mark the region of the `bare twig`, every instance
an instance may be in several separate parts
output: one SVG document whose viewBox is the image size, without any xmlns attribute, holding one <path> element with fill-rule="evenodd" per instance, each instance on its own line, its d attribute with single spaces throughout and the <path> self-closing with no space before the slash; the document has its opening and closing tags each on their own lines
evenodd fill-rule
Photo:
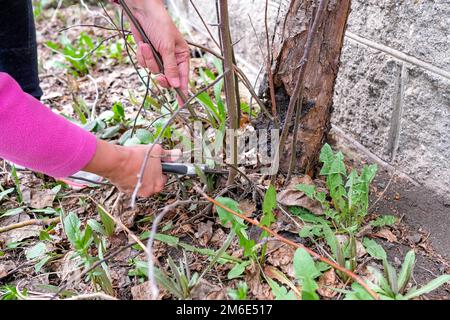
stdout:
<svg viewBox="0 0 450 320">
<path fill-rule="evenodd" d="M 117 31 L 117 29 L 113 28 L 111 28 L 95 24 L 75 24 L 77 25 L 73 25 L 62 28 L 57 32 L 60 33 L 64 31 L 66 31 L 73 28 L 88 27 L 93 28 L 91 27 L 96 28 L 111 31 Z M 129 34 L 131 34 L 131 31 L 127 30 L 124 30 Z"/>
<path fill-rule="evenodd" d="M 230 142 L 231 156 L 231 163 L 235 166 L 237 166 L 238 159 L 237 150 L 237 136 L 235 131 L 239 128 L 238 108 L 239 108 L 235 89 L 237 85 L 233 72 L 225 76 L 224 82 L 226 101 L 228 113 L 228 123 L 231 130 L 232 128 L 232 136 L 227 140 Z M 223 70 L 233 70 L 234 60 L 234 53 L 229 25 L 228 4 L 228 0 L 219 0 L 219 14 L 220 19 L 219 30 L 221 46 L 223 54 Z M 229 174 L 227 184 L 232 184 L 237 173 L 232 169 Z"/>
<path fill-rule="evenodd" d="M 95 293 L 87 294 L 83 294 L 65 299 L 63 300 L 119 300 L 119 299 L 101 292 L 97 292 Z"/>
<path fill-rule="evenodd" d="M 93 83 L 95 88 L 96 94 L 94 101 L 91 108 L 91 120 L 95 120 L 94 119 L 96 116 L 96 107 L 98 102 L 99 96 L 99 91 L 97 82 L 95 78 L 88 74 L 87 76 Z"/>
<path fill-rule="evenodd" d="M 212 33 L 208 25 L 205 21 L 203 17 L 200 13 L 198 9 L 193 0 L 190 0 L 190 2 L 197 14 L 197 15 L 201 21 L 209 35 L 211 39 L 220 50 L 220 45 L 215 38 Z"/>
<path fill-rule="evenodd" d="M 266 70 L 268 79 L 272 108 L 272 114 L 274 118 L 277 122 L 278 121 L 278 117 L 276 101 L 274 85 L 273 81 L 272 64 L 273 59 L 270 48 L 270 44 L 268 26 L 268 0 L 266 0 L 265 7 L 265 18 L 264 16 L 265 22 L 265 27 L 266 45 L 267 55 L 266 66 Z"/>
<path fill-rule="evenodd" d="M 256 93 L 253 86 L 248 78 L 245 74 L 239 67 L 234 64 L 233 67 L 233 71 L 237 73 L 241 81 L 258 104 L 262 111 L 271 121 L 275 123 L 275 128 L 278 129 L 278 123 L 274 119 L 270 112 L 269 112 L 264 104 Z M 222 55 L 218 53 L 211 49 L 196 43 L 187 41 L 189 45 L 197 47 L 205 51 L 222 60 L 224 59 Z"/>
<path fill-rule="evenodd" d="M 13 224 L 8 225 L 3 227 L 0 227 L 0 233 L 2 233 L 7 232 L 12 230 L 29 226 L 44 226 L 49 225 L 60 222 L 62 218 L 58 217 L 55 217 L 57 218 L 45 219 L 33 219 Z"/>
<path fill-rule="evenodd" d="M 375 206 L 382 198 L 385 194 L 389 188 L 392 182 L 396 176 L 396 173 L 394 172 L 391 177 L 388 183 L 382 192 L 378 197 L 374 203 L 370 206 L 367 212 L 369 212 L 370 213 Z"/>
</svg>

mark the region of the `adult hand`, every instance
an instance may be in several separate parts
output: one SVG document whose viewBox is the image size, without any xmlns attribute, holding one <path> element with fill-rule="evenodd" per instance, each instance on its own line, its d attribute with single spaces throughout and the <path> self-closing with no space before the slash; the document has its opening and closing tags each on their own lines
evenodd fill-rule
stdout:
<svg viewBox="0 0 450 320">
<path fill-rule="evenodd" d="M 164 68 L 164 75 L 157 76 L 157 81 L 164 87 L 169 87 L 180 88 L 185 95 L 188 95 L 189 65 L 190 51 L 186 42 L 174 24 L 165 7 L 162 0 L 126 0 L 146 34 L 158 53 L 161 55 Z M 137 55 L 139 63 L 143 66 L 148 68 L 152 73 L 156 74 L 161 73 L 151 49 L 150 45 L 144 42 L 144 40 L 135 28 L 131 26 L 132 33 L 138 45 L 138 51 Z"/>
<path fill-rule="evenodd" d="M 147 151 L 151 146 L 140 146 L 124 147 L 111 144 L 101 140 L 97 140 L 97 149 L 94 157 L 88 165 L 83 170 L 97 174 L 106 178 L 117 187 L 121 191 L 125 193 L 132 193 L 135 189 L 144 159 Z M 161 161 L 172 162 L 177 160 L 181 154 L 181 150 L 163 150 L 160 145 L 154 145 L 150 155 L 138 195 L 142 197 L 148 197 L 161 191 L 167 181 L 167 177 L 162 172 Z"/>
</svg>

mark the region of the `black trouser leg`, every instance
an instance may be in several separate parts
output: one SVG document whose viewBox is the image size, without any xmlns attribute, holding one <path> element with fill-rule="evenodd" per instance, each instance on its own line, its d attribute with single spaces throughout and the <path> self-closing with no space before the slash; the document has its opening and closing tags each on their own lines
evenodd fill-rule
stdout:
<svg viewBox="0 0 450 320">
<path fill-rule="evenodd" d="M 21 86 L 24 91 L 39 99 L 42 95 L 42 91 L 39 84 L 36 36 L 33 12 L 31 0 L 0 0 L 0 71 L 5 72 L 12 76 Z"/>
</svg>

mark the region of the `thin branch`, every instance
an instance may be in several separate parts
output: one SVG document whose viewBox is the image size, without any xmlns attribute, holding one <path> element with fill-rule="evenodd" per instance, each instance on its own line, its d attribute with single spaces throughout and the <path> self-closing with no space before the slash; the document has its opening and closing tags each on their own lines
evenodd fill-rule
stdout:
<svg viewBox="0 0 450 320">
<path fill-rule="evenodd" d="M 65 299 L 63 300 L 119 300 L 119 299 L 101 292 L 97 292 L 95 293 L 87 294 L 83 294 Z"/>
<path fill-rule="evenodd" d="M 95 24 L 75 24 L 77 25 L 73 25 L 62 28 L 57 32 L 60 33 L 61 33 L 68 30 L 73 28 L 86 27 L 92 27 L 105 30 L 112 31 L 117 31 L 117 29 L 107 27 Z M 130 34 L 131 34 L 131 31 L 127 30 L 125 31 Z"/>
<path fill-rule="evenodd" d="M 261 100 L 254 90 L 253 86 L 250 81 L 242 70 L 235 64 L 233 64 L 233 72 L 237 73 L 241 81 L 258 104 L 265 115 L 273 122 L 276 129 L 280 128 L 278 124 L 274 119 L 270 112 L 267 109 L 265 105 Z M 213 50 L 199 44 L 192 42 L 188 41 L 189 45 L 197 47 L 205 51 L 222 60 L 224 59 L 222 55 Z"/>
<path fill-rule="evenodd" d="M 3 227 L 0 227 L 0 233 L 4 233 L 12 230 L 29 226 L 45 226 L 60 222 L 62 218 L 58 217 L 55 217 L 57 218 L 45 219 L 33 219 L 13 224 L 8 225 Z"/>
<path fill-rule="evenodd" d="M 131 135 L 131 137 L 133 137 L 135 133 L 137 123 L 139 116 L 144 108 L 145 107 L 145 103 L 149 94 L 150 89 L 149 91 L 150 78 L 152 78 L 148 74 L 146 86 L 145 84 L 146 89 L 142 102 L 134 120 L 133 123 Z"/>
<path fill-rule="evenodd" d="M 87 77 L 94 83 L 96 94 L 94 101 L 91 108 L 91 120 L 95 120 L 94 119 L 96 115 L 96 107 L 98 102 L 99 96 L 99 92 L 98 85 L 96 79 L 92 77 L 92 76 L 88 74 Z"/>
<path fill-rule="evenodd" d="M 237 147 L 237 139 L 236 130 L 239 129 L 239 118 L 238 114 L 239 102 L 237 101 L 236 90 L 237 83 L 233 72 L 225 77 L 224 82 L 226 101 L 228 113 L 228 124 L 232 131 L 232 135 L 229 139 L 231 152 L 231 163 L 236 167 L 238 162 Z M 223 70 L 232 70 L 234 63 L 234 53 L 229 25 L 228 2 L 227 0 L 219 0 L 219 16 L 220 20 L 219 29 L 220 40 L 223 56 Z M 237 173 L 235 170 L 230 170 L 228 178 L 227 185 L 232 184 Z"/>
<path fill-rule="evenodd" d="M 211 39 L 220 50 L 220 45 L 215 38 L 212 33 L 209 27 L 205 21 L 204 21 L 203 17 L 199 11 L 193 0 L 190 0 L 190 2 L 197 14 L 202 23 L 203 24 Z"/>
<path fill-rule="evenodd" d="M 272 108 L 272 114 L 274 118 L 277 122 L 278 121 L 278 117 L 276 101 L 274 85 L 273 79 L 272 66 L 273 57 L 271 53 L 268 26 L 268 0 L 266 0 L 265 7 L 265 22 L 264 20 L 265 25 L 266 47 L 267 52 L 266 69 L 268 79 Z"/>
</svg>

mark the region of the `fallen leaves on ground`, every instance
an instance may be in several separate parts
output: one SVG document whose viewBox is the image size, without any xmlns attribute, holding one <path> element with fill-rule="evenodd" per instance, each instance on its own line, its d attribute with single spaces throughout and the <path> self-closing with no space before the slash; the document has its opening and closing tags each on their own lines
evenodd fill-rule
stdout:
<svg viewBox="0 0 450 320">
<path fill-rule="evenodd" d="M 7 232 L 0 233 L 0 241 L 6 244 L 14 242 L 18 242 L 24 240 L 28 238 L 35 237 L 39 236 L 39 233 L 42 228 L 41 226 L 31 225 L 32 226 L 27 226 L 11 230 Z M 26 213 L 23 212 L 16 215 L 2 218 L 0 220 L 0 226 L 6 226 L 17 223 L 27 221 L 31 219 Z"/>
<path fill-rule="evenodd" d="M 272 241 L 268 243 L 267 252 L 267 262 L 271 264 L 272 266 L 276 267 L 280 267 L 282 271 L 290 277 L 295 277 L 293 266 L 293 259 L 295 251 L 292 247 L 284 244 L 278 241 Z"/>
<path fill-rule="evenodd" d="M 47 190 L 43 190 L 33 191 L 31 194 L 30 207 L 36 209 L 43 209 L 48 207 L 52 207 L 54 199 L 55 199 L 55 193 L 51 190 L 45 189 Z"/>
<path fill-rule="evenodd" d="M 223 288 L 222 288 L 217 285 L 213 284 L 205 279 L 201 279 L 199 283 L 192 289 L 191 294 L 191 298 L 195 300 L 221 300 L 226 298 L 226 293 Z"/>
<path fill-rule="evenodd" d="M 309 210 L 313 213 L 317 215 L 322 215 L 323 211 L 322 207 L 318 201 L 314 200 L 308 198 L 305 193 L 296 189 L 297 184 L 303 184 L 314 185 L 314 183 L 310 177 L 306 175 L 302 176 L 297 176 L 293 177 L 291 181 L 285 189 L 277 194 L 277 201 L 281 204 L 287 206 L 299 206 Z"/>
<path fill-rule="evenodd" d="M 335 288 L 337 285 L 337 277 L 335 272 L 334 269 L 330 269 L 321 275 L 318 281 L 318 286 L 319 286 L 318 290 L 317 290 L 320 295 L 327 298 L 331 298 L 335 297 L 338 293 L 337 291 L 331 289 L 331 288 Z"/>
<path fill-rule="evenodd" d="M 397 238 L 389 229 L 385 228 L 383 228 L 374 234 L 374 236 L 385 239 L 386 240 L 389 242 L 394 243 L 392 242 L 397 242 Z"/>
<path fill-rule="evenodd" d="M 202 246 L 206 246 L 210 240 L 212 236 L 213 232 L 213 222 L 209 219 L 206 223 L 200 222 L 198 225 L 198 230 L 194 235 L 199 241 Z"/>
<path fill-rule="evenodd" d="M 244 216 L 249 217 L 256 211 L 256 204 L 253 202 L 247 199 L 243 199 L 245 200 L 240 201 L 238 205 L 238 207 L 241 211 Z"/>
</svg>

